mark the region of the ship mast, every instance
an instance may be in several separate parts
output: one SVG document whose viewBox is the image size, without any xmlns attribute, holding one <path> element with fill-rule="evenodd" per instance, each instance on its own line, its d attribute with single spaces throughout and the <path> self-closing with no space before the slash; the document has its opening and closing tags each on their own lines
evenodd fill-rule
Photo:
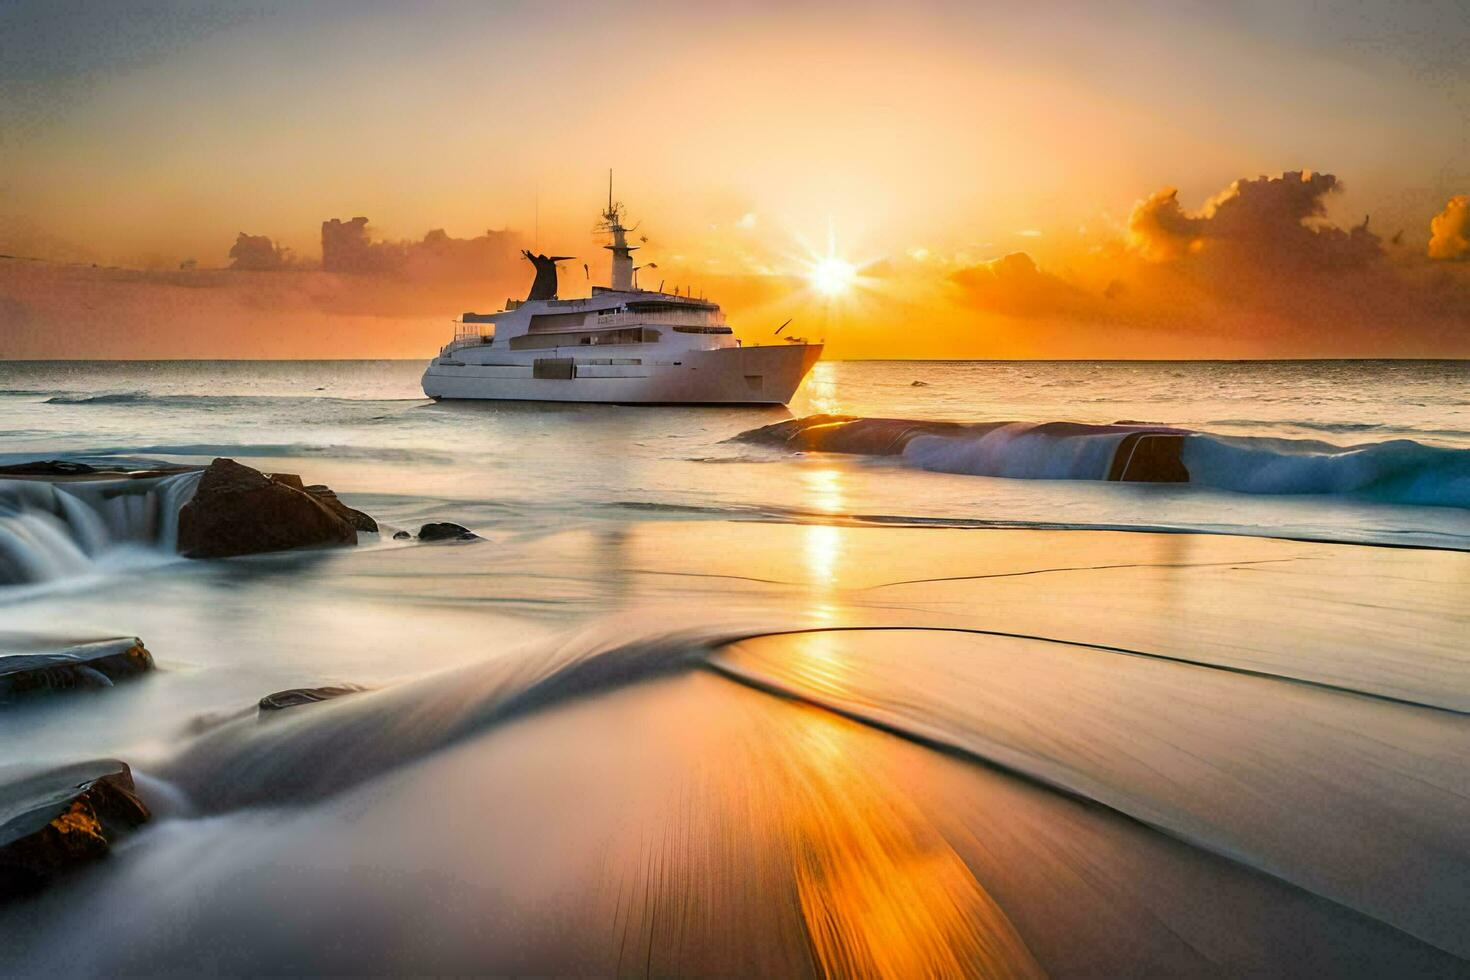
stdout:
<svg viewBox="0 0 1470 980">
<path fill-rule="evenodd" d="M 628 228 L 623 225 L 624 206 L 613 199 L 612 172 L 610 168 L 608 203 L 606 209 L 600 214 L 601 220 L 598 230 L 612 235 L 612 243 L 604 247 L 613 253 L 611 281 L 611 289 L 619 291 L 629 291 L 633 289 L 634 268 L 631 252 L 639 247 L 628 245 L 627 238 Z"/>
</svg>

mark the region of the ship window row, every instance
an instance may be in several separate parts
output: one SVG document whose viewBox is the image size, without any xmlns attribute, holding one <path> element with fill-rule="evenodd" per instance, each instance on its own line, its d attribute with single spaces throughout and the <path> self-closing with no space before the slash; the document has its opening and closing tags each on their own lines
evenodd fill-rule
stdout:
<svg viewBox="0 0 1470 980">
<path fill-rule="evenodd" d="M 631 301 L 625 304 L 624 308 L 629 312 L 649 313 L 662 312 L 718 312 L 719 308 L 717 304 L 703 302 L 654 300 L 645 300 L 641 301 Z"/>
<path fill-rule="evenodd" d="M 660 333 L 657 329 L 644 327 L 627 328 L 580 332 L 565 332 L 550 334 L 529 334 L 512 338 L 509 343 L 511 350 L 544 349 L 573 346 L 618 345 L 652 343 L 659 339 Z"/>
<path fill-rule="evenodd" d="M 680 333 L 729 335 L 733 333 L 732 327 L 724 326 L 698 326 L 674 325 L 673 330 Z"/>
</svg>

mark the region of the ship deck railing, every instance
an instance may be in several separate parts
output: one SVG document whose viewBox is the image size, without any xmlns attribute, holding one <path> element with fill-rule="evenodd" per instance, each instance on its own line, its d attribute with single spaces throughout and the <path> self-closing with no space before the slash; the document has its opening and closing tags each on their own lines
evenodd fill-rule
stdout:
<svg viewBox="0 0 1470 980">
<path fill-rule="evenodd" d="M 440 356 L 445 357 L 465 348 L 492 345 L 494 338 L 494 332 L 493 328 L 486 334 L 484 324 L 462 324 L 456 321 L 456 332 L 452 341 L 440 348 Z"/>
</svg>

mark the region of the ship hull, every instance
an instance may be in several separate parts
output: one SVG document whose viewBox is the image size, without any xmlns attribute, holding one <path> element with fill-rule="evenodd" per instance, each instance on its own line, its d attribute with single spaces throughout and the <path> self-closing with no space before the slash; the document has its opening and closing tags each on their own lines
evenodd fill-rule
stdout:
<svg viewBox="0 0 1470 980">
<path fill-rule="evenodd" d="M 568 357 L 574 366 L 570 371 L 563 365 L 536 366 L 534 362 L 478 364 L 440 357 L 430 364 L 423 377 L 424 394 L 434 399 L 528 401 L 676 405 L 785 405 L 822 353 L 822 344 L 781 345 L 681 351 L 662 363 L 606 363 L 618 358 Z"/>
</svg>

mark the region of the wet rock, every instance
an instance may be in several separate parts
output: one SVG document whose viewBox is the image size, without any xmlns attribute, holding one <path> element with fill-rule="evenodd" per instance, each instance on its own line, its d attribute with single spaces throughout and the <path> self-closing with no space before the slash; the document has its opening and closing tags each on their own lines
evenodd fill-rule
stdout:
<svg viewBox="0 0 1470 980">
<path fill-rule="evenodd" d="M 312 494 L 227 458 L 215 459 L 204 472 L 195 495 L 179 512 L 178 551 L 189 558 L 213 558 L 263 553 L 306 547 L 355 546 L 358 534 L 353 524 Z"/>
<path fill-rule="evenodd" d="M 437 522 L 423 525 L 420 529 L 418 536 L 420 541 L 431 542 L 457 540 L 465 541 L 472 540 L 480 540 L 479 536 L 463 526 L 448 522 Z"/>
<path fill-rule="evenodd" d="M 929 386 L 929 383 L 919 380 L 913 380 L 910 385 L 912 387 L 925 387 Z"/>
<path fill-rule="evenodd" d="M 349 507 L 342 503 L 334 491 L 323 485 L 313 485 L 303 488 L 309 493 L 339 516 L 348 521 L 357 531 L 375 533 L 379 530 L 377 522 L 368 514 Z"/>
<path fill-rule="evenodd" d="M 7 476 L 71 476 L 92 474 L 98 472 L 97 468 L 84 463 L 60 460 L 48 460 L 44 461 L 32 461 L 15 464 L 0 466 L 0 475 Z"/>
<path fill-rule="evenodd" d="M 358 685 L 346 684 L 342 685 L 292 689 L 275 693 L 262 698 L 259 703 L 260 712 L 273 711 L 323 701 L 349 694 L 362 692 L 367 689 Z"/>
<path fill-rule="evenodd" d="M 125 477 L 131 479 L 143 479 L 171 475 L 197 468 L 184 465 L 150 462 L 146 467 L 123 465 L 98 465 L 66 460 L 42 460 L 25 462 L 0 466 L 0 478 L 13 479 L 36 479 L 48 481 L 67 482 L 72 479 Z"/>
<path fill-rule="evenodd" d="M 739 434 L 733 440 L 778 445 L 801 451 L 818 451 L 870 455 L 899 455 L 913 438 L 923 435 L 953 436 L 979 433 L 1005 423 L 983 423 L 971 425 L 950 422 L 843 416 L 819 414 L 768 425 Z"/>
<path fill-rule="evenodd" d="M 131 771 L 125 762 L 103 759 L 55 768 L 16 766 L 0 769 L 0 902 L 27 895 L 73 867 L 105 856 L 116 839 L 150 819 L 146 805 L 137 797 Z"/>
<path fill-rule="evenodd" d="M 401 530 L 393 533 L 393 540 L 408 540 L 412 539 L 413 535 L 407 531 Z"/>
<path fill-rule="evenodd" d="M 116 638 L 76 643 L 0 634 L 0 700 L 7 700 L 15 696 L 55 690 L 110 687 L 115 682 L 142 674 L 153 668 L 153 657 L 138 638 Z"/>
<path fill-rule="evenodd" d="M 1115 452 L 1108 476 L 1110 481 L 1165 483 L 1187 483 L 1190 479 L 1189 472 L 1182 460 L 1183 436 L 1176 434 L 1146 433 L 1133 433 L 1123 438 Z"/>
</svg>

